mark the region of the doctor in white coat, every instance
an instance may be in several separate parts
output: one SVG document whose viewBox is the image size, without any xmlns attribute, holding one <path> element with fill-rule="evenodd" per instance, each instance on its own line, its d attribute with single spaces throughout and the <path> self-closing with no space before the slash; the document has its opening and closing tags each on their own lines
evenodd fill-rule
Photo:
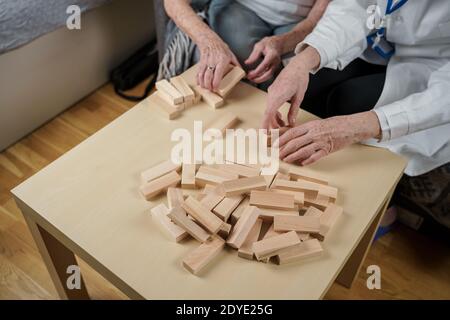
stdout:
<svg viewBox="0 0 450 320">
<path fill-rule="evenodd" d="M 276 128 L 281 125 L 278 110 L 285 101 L 292 101 L 288 117 L 289 125 L 294 126 L 280 138 L 280 157 L 288 162 L 295 162 L 305 165 L 312 163 L 327 155 L 352 143 L 361 142 L 386 148 L 407 158 L 408 164 L 405 173 L 409 176 L 422 175 L 450 163 L 450 0 L 425 1 L 421 0 L 334 0 L 329 6 L 313 32 L 297 45 L 296 54 L 268 90 L 268 103 L 263 122 L 263 128 Z M 327 68 L 346 71 L 346 66 L 361 58 L 362 63 L 386 68 L 379 94 L 370 106 L 361 105 L 361 112 L 335 116 L 295 126 L 296 115 L 308 89 L 311 74 L 318 74 Z M 353 95 L 373 95 L 371 82 L 360 81 L 353 88 Z M 449 211 L 440 221 L 450 227 Z M 448 210 L 448 203 L 443 210 Z"/>
</svg>

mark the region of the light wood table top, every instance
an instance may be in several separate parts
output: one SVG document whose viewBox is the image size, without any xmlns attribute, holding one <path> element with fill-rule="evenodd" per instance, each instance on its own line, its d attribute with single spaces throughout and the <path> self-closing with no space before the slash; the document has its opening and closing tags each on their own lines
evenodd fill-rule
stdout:
<svg viewBox="0 0 450 320">
<path fill-rule="evenodd" d="M 222 114 L 230 111 L 239 115 L 242 128 L 258 128 L 265 108 L 266 93 L 241 82 L 232 92 L 223 108 L 214 111 L 203 102 L 186 110 L 181 117 L 173 121 L 165 120 L 145 101 L 141 103 L 14 189 L 13 193 L 26 215 L 132 298 L 163 299 L 315 299 L 323 297 L 387 200 L 405 168 L 405 160 L 384 149 L 355 145 L 331 155 L 309 167 L 330 178 L 330 183 L 340 189 L 338 204 L 344 207 L 344 213 L 323 244 L 324 256 L 310 261 L 281 266 L 259 263 L 239 258 L 236 252 L 228 248 L 202 276 L 194 276 L 182 268 L 180 260 L 199 243 L 191 240 L 179 244 L 169 241 L 152 222 L 149 209 L 161 201 L 166 201 L 163 197 L 153 202 L 148 202 L 139 194 L 140 172 L 168 158 L 173 144 L 170 140 L 172 130 L 182 127 L 192 131 L 194 120 L 212 121 Z M 299 121 L 313 119 L 311 115 L 301 111 Z M 193 82 L 193 69 L 183 75 L 188 82 Z"/>
</svg>

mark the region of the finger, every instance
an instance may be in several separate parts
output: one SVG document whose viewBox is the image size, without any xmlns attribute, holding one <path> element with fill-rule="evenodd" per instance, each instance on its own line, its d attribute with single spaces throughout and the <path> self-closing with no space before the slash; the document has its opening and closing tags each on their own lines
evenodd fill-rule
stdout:
<svg viewBox="0 0 450 320">
<path fill-rule="evenodd" d="M 242 67 L 238 60 L 234 54 L 232 54 L 231 57 L 231 61 L 230 63 L 235 66 L 242 68 Z"/>
<path fill-rule="evenodd" d="M 252 79 L 253 82 L 258 84 L 267 81 L 273 77 L 274 72 L 275 68 L 272 66 L 264 73 L 262 75 Z"/>
<path fill-rule="evenodd" d="M 289 163 L 300 162 L 301 162 L 308 158 L 318 150 L 318 148 L 317 144 L 313 143 L 312 143 L 297 150 L 296 152 L 292 153 L 287 157 L 282 160 Z"/>
<path fill-rule="evenodd" d="M 305 166 L 313 163 L 326 156 L 327 154 L 327 153 L 324 149 L 320 149 L 314 153 L 308 158 L 305 160 L 301 162 L 301 165 Z"/>
<path fill-rule="evenodd" d="M 282 118 L 282 116 L 280 112 L 277 112 L 276 117 L 277 122 L 280 126 L 281 127 L 285 127 L 285 124 Z"/>
<path fill-rule="evenodd" d="M 261 75 L 273 64 L 274 56 L 273 54 L 269 54 L 267 55 L 266 55 L 261 63 L 253 70 L 249 72 L 248 77 L 251 78 L 255 78 L 260 76 Z"/>
<path fill-rule="evenodd" d="M 295 123 L 297 119 L 297 116 L 299 111 L 300 105 L 303 99 L 304 95 L 303 94 L 302 96 L 296 95 L 291 103 L 291 105 L 288 114 L 288 122 L 290 126 L 295 127 Z"/>
<path fill-rule="evenodd" d="M 264 114 L 263 119 L 261 126 L 262 130 L 263 129 L 269 130 L 270 128 L 270 115 L 268 114 Z"/>
<path fill-rule="evenodd" d="M 197 75 L 197 84 L 201 86 L 200 87 L 204 88 L 204 77 L 206 70 L 206 64 L 204 63 L 200 63 Z"/>
<path fill-rule="evenodd" d="M 204 88 L 205 88 L 211 91 L 212 89 L 212 83 L 214 75 L 214 71 L 210 68 L 208 66 L 205 72 L 204 81 Z"/>
<path fill-rule="evenodd" d="M 300 136 L 306 135 L 308 132 L 308 130 L 306 126 L 304 125 L 303 125 L 287 130 L 280 138 L 280 142 L 279 140 L 280 146 L 282 146 L 286 144 L 292 140 Z"/>
<path fill-rule="evenodd" d="M 256 43 L 249 57 L 245 60 L 245 64 L 250 65 L 256 62 L 260 57 L 262 53 L 261 47 L 257 44 Z"/>
<path fill-rule="evenodd" d="M 220 83 L 227 71 L 229 67 L 229 64 L 219 63 L 214 71 L 214 75 L 213 79 L 212 84 L 213 91 L 217 91 L 219 87 Z"/>
<path fill-rule="evenodd" d="M 283 145 L 283 150 L 280 154 L 280 158 L 282 159 L 286 158 L 293 153 L 302 148 L 308 145 L 312 142 L 311 138 L 307 135 L 303 135 L 296 138 L 288 142 L 287 144 Z"/>
</svg>

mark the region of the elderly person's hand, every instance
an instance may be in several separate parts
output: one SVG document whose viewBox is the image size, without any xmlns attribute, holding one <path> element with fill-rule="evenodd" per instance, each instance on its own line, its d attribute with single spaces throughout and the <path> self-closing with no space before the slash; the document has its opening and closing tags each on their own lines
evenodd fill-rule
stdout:
<svg viewBox="0 0 450 320">
<path fill-rule="evenodd" d="M 197 77 L 197 83 L 202 87 L 212 91 L 217 91 L 219 85 L 225 74 L 229 71 L 230 65 L 240 66 L 240 65 L 236 57 L 229 48 L 227 44 L 221 40 L 217 35 L 204 36 L 198 43 L 200 54 L 200 59 Z"/>
<path fill-rule="evenodd" d="M 261 83 L 271 79 L 281 63 L 281 59 L 283 48 L 280 36 L 272 36 L 270 37 L 266 37 L 261 40 L 255 44 L 252 52 L 248 58 L 244 63 L 248 65 L 252 65 L 258 61 L 259 59 L 263 58 L 256 68 L 250 71 L 247 76 L 248 79 L 256 83 Z"/>
<path fill-rule="evenodd" d="M 290 163 L 298 163 L 302 165 L 308 165 L 331 153 L 341 149 L 351 144 L 378 137 L 381 132 L 378 118 L 375 112 L 370 111 L 347 116 L 339 116 L 321 120 L 314 120 L 290 129 L 283 134 L 279 139 L 280 157 L 283 161 Z"/>
</svg>

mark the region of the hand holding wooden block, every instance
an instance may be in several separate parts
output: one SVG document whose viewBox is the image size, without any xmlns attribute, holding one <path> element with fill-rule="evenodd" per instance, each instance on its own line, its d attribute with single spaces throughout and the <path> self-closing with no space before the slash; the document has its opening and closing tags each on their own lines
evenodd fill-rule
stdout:
<svg viewBox="0 0 450 320">
<path fill-rule="evenodd" d="M 239 67 L 235 66 L 232 67 L 232 68 L 225 76 L 221 81 L 219 86 L 218 93 L 224 98 L 228 95 L 231 90 L 235 87 L 240 80 L 244 78 L 246 74 L 244 70 Z"/>
</svg>

